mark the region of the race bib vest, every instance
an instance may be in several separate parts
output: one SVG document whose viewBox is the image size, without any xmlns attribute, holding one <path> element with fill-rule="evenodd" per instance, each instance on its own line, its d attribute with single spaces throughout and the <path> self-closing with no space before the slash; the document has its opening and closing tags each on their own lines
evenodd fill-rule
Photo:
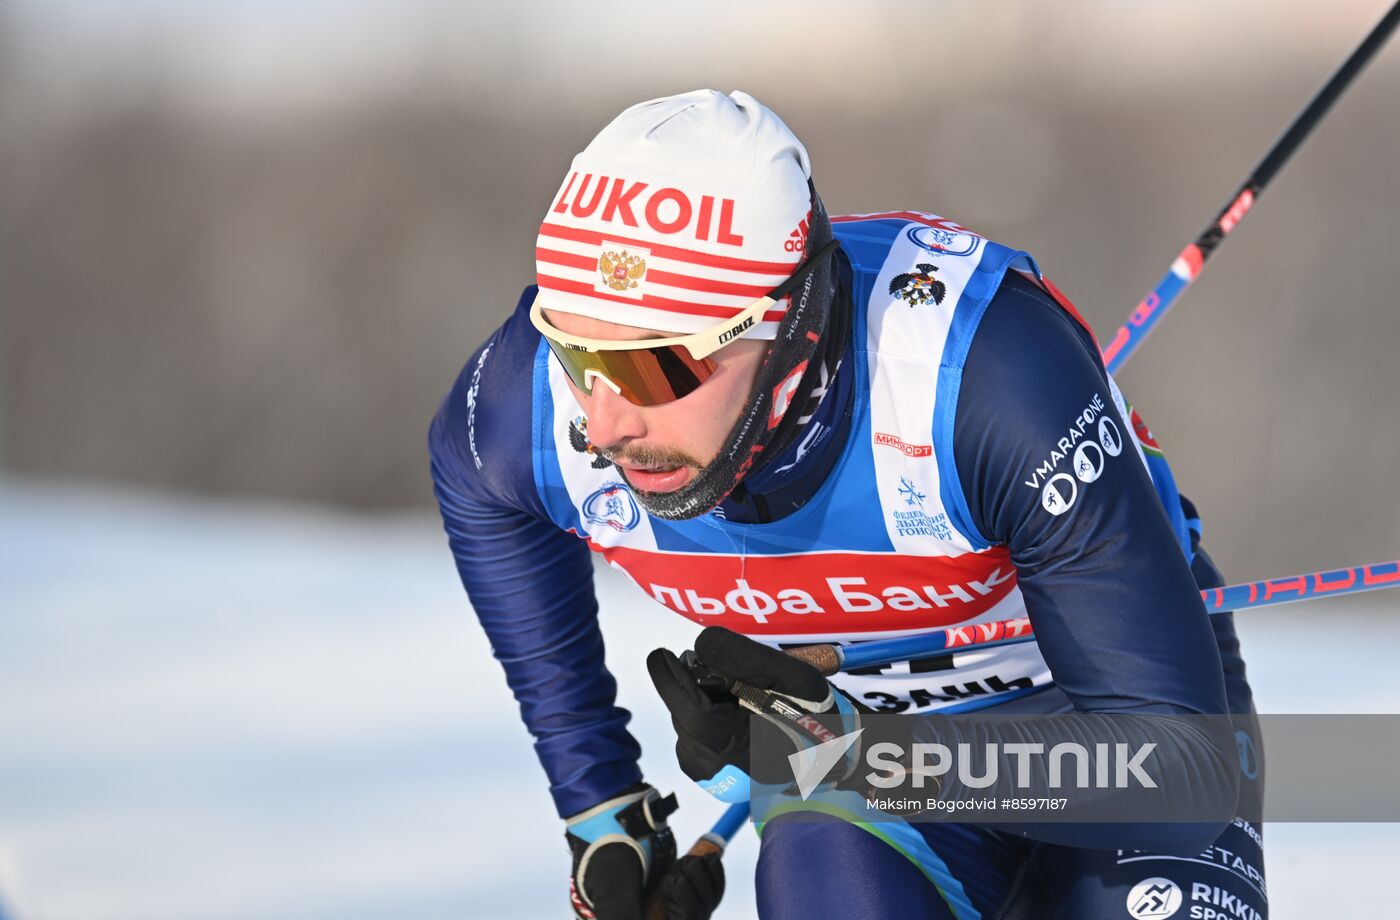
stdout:
<svg viewBox="0 0 1400 920">
<path fill-rule="evenodd" d="M 802 509 L 766 525 L 731 523 L 713 514 L 678 523 L 652 518 L 639 506 L 618 471 L 589 450 L 584 419 L 562 372 L 542 342 L 535 359 L 533 457 L 536 486 L 554 523 L 578 535 L 655 602 L 701 625 L 721 625 L 774 646 L 907 636 L 939 628 L 1025 617 L 1025 609 L 1006 547 L 988 545 L 972 525 L 953 460 L 953 424 L 963 366 L 975 329 L 1008 269 L 1040 275 L 1029 255 L 991 242 L 946 219 L 913 212 L 833 218 L 833 228 L 853 268 L 853 338 L 856 381 L 849 438 L 826 481 Z M 884 711 L 956 711 L 989 705 L 1051 685 L 1051 675 L 1034 641 L 984 650 L 969 650 L 835 677 L 832 682 L 865 704 Z M 1114 386 L 1109 388 L 1124 417 L 1131 415 Z M 1130 431 L 1123 438 L 1143 452 L 1137 436 Z"/>
</svg>

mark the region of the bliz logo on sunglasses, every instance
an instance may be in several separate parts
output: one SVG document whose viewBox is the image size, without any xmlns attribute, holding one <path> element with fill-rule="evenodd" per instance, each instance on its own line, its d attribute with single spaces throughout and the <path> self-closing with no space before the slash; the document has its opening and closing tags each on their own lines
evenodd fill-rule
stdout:
<svg viewBox="0 0 1400 920">
<path fill-rule="evenodd" d="M 746 330 L 754 325 L 754 319 L 750 316 L 740 323 L 723 333 L 718 337 L 718 343 L 723 344 L 737 337 Z"/>
</svg>

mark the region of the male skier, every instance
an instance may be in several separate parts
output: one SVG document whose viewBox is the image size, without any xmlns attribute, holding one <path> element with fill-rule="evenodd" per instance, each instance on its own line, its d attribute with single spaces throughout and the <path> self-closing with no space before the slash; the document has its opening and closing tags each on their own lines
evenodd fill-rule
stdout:
<svg viewBox="0 0 1400 920">
<path fill-rule="evenodd" d="M 1207 617 L 1197 587 L 1220 582 L 1159 450 L 1104 368 L 1090 330 L 1029 257 L 946 219 L 913 210 L 829 218 L 814 188 L 806 149 L 776 116 L 747 94 L 700 91 L 645 102 L 625 110 L 576 157 L 541 222 L 536 279 L 505 323 L 471 356 L 434 420 L 429 438 L 435 489 L 462 580 L 531 731 L 574 857 L 570 894 L 577 917 L 640 918 L 644 895 L 660 891 L 672 918 L 708 918 L 724 890 L 717 858 L 678 859 L 666 820 L 675 803 L 646 784 L 603 655 L 588 551 L 598 552 L 654 600 L 706 627 L 696 648 L 710 669 L 816 702 L 831 690 L 819 675 L 776 650 L 781 644 L 855 641 L 1028 615 L 1037 641 L 833 676 L 832 706 L 879 712 L 1250 714 L 1252 702 L 1230 616 Z M 870 824 L 834 818 L 826 822 L 770 820 L 763 831 L 756 882 L 763 917 L 999 917 L 1173 917 L 1265 917 L 1260 832 L 1246 820 L 1214 825 L 1018 825 L 1015 834 L 964 823 Z M 701 687 L 697 672 L 660 649 L 647 662 L 678 731 L 677 754 L 688 776 L 732 799 L 748 752 L 734 706 Z M 1185 733 L 1163 751 L 1230 804 L 1255 780 L 1215 744 Z"/>
</svg>

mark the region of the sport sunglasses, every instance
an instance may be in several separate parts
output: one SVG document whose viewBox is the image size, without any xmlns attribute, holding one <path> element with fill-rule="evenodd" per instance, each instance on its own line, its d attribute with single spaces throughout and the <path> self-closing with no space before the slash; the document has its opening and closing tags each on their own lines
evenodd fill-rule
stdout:
<svg viewBox="0 0 1400 920">
<path fill-rule="evenodd" d="M 545 317 L 538 294 L 530 309 L 530 320 L 543 337 L 573 384 L 591 395 L 594 381 L 600 379 L 621 397 L 639 406 L 654 406 L 679 399 L 694 391 L 714 373 L 718 365 L 709 355 L 744 335 L 755 326 L 766 311 L 797 289 L 808 273 L 839 245 L 834 238 L 815 252 L 783 283 L 736 315 L 707 330 L 682 336 L 624 341 L 575 337 L 552 326 Z"/>
</svg>

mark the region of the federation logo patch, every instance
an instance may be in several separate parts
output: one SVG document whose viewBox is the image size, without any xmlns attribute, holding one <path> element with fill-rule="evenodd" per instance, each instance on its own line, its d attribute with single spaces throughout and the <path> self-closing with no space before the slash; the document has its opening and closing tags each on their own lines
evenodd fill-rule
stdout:
<svg viewBox="0 0 1400 920">
<path fill-rule="evenodd" d="M 928 226 L 918 226 L 910 229 L 907 233 L 908 239 L 922 248 L 936 255 L 963 256 L 971 255 L 981 241 L 981 237 L 961 228 L 955 230 Z"/>
<path fill-rule="evenodd" d="M 629 532 L 637 527 L 641 520 L 641 512 L 634 498 L 625 484 L 620 482 L 609 482 L 589 495 L 582 504 L 582 513 L 589 523 L 605 525 L 623 533 Z"/>
<path fill-rule="evenodd" d="M 936 305 L 942 303 L 946 295 L 946 285 L 932 274 L 937 271 L 936 266 L 928 263 L 920 263 L 915 266 L 916 271 L 897 274 L 890 282 L 888 293 L 896 295 L 912 307 L 925 305 L 931 302 Z"/>
<path fill-rule="evenodd" d="M 927 497 L 925 493 L 921 492 L 914 483 L 905 477 L 901 477 L 898 493 L 905 498 L 905 505 L 912 507 L 917 505 L 922 509 L 924 499 Z"/>
<path fill-rule="evenodd" d="M 620 250 L 604 250 L 599 258 L 598 267 L 600 282 L 609 289 L 619 292 L 628 292 L 636 290 L 646 275 L 647 265 L 644 256 L 624 248 Z"/>
</svg>

